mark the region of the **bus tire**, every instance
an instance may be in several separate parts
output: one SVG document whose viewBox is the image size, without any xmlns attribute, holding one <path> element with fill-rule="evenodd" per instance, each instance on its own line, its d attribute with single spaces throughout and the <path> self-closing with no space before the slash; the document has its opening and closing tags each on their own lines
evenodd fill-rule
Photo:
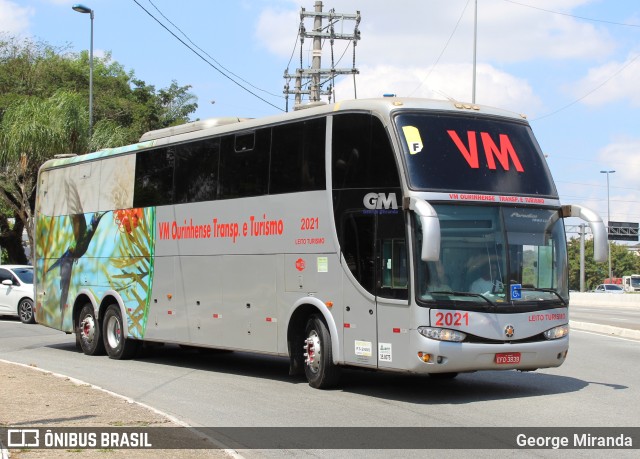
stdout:
<svg viewBox="0 0 640 459">
<path fill-rule="evenodd" d="M 101 355 L 105 353 L 104 344 L 102 339 L 102 335 L 98 320 L 95 315 L 94 309 L 91 303 L 87 303 L 81 310 L 78 320 L 78 326 L 76 330 L 77 339 L 84 354 L 89 355 Z"/>
<path fill-rule="evenodd" d="M 305 338 L 303 346 L 304 350 L 305 364 L 304 368 L 306 377 L 310 386 L 319 389 L 325 389 L 330 388 L 336 385 L 340 376 L 340 369 L 333 363 L 331 343 L 331 337 L 327 326 L 324 320 L 321 316 L 314 314 L 308 320 L 305 330 Z"/>
<path fill-rule="evenodd" d="M 127 339 L 123 332 L 123 320 L 118 306 L 114 304 L 107 307 L 103 322 L 103 334 L 104 346 L 108 355 L 112 359 L 123 360 L 132 358 L 136 353 L 139 346 L 139 342 L 135 340 Z"/>
</svg>

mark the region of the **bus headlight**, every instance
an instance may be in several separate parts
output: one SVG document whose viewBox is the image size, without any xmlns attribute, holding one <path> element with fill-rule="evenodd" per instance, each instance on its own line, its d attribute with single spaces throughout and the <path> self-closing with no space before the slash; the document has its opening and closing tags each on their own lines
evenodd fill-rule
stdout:
<svg viewBox="0 0 640 459">
<path fill-rule="evenodd" d="M 562 338 L 568 335 L 569 331 L 569 326 L 567 325 L 562 325 L 551 329 L 544 332 L 544 335 L 546 339 L 551 340 Z"/>
<path fill-rule="evenodd" d="M 442 341 L 461 342 L 466 338 L 466 334 L 455 330 L 437 328 L 422 326 L 418 328 L 419 333 L 428 338 Z"/>
</svg>

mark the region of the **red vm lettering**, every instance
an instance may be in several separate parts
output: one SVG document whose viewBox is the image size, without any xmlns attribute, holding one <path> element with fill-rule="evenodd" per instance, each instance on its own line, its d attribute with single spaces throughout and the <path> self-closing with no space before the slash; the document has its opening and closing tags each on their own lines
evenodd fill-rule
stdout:
<svg viewBox="0 0 640 459">
<path fill-rule="evenodd" d="M 518 172 L 525 172 L 522 166 L 518 156 L 507 134 L 499 134 L 498 147 L 488 132 L 481 132 L 480 137 L 484 151 L 487 165 L 489 169 L 496 170 L 496 158 L 505 171 L 510 169 L 509 160 L 510 158 Z M 479 163 L 477 135 L 477 131 L 467 131 L 467 145 L 461 140 L 456 131 L 452 130 L 448 130 L 447 132 L 464 158 L 471 168 L 478 169 Z"/>
</svg>

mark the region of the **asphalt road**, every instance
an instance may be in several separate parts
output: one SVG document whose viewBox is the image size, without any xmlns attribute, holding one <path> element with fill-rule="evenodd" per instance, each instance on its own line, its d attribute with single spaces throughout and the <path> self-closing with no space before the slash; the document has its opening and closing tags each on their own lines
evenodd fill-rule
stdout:
<svg viewBox="0 0 640 459">
<path fill-rule="evenodd" d="M 572 305 L 570 311 L 570 319 L 575 321 L 607 325 L 609 326 L 640 331 L 640 303 L 636 306 L 618 306 L 614 307 L 600 306 L 592 306 Z"/>
<path fill-rule="evenodd" d="M 573 330 L 569 360 L 561 367 L 529 373 L 508 372 L 483 372 L 461 375 L 453 381 L 436 381 L 429 378 L 351 370 L 345 371 L 340 389 L 329 391 L 312 390 L 304 380 L 288 377 L 286 359 L 241 353 L 206 355 L 172 346 L 146 349 L 140 357 L 130 361 L 116 361 L 103 357 L 88 357 L 76 351 L 73 337 L 38 325 L 26 326 L 14 320 L 0 320 L 0 358 L 35 366 L 83 380 L 154 407 L 196 427 L 247 427 L 256 426 L 337 427 L 421 427 L 440 426 L 595 427 L 638 426 L 640 422 L 637 402 L 640 398 L 640 342 Z M 242 451 L 246 457 L 282 457 L 283 451 L 254 451 Z M 317 457 L 313 451 L 292 450 L 291 457 Z M 390 457 L 389 451 L 369 452 L 365 456 Z M 334 457 L 354 457 L 350 454 L 333 451 Z M 536 450 L 535 457 L 546 456 L 546 452 Z M 478 455 L 460 453 L 462 457 L 478 457 Z"/>
</svg>

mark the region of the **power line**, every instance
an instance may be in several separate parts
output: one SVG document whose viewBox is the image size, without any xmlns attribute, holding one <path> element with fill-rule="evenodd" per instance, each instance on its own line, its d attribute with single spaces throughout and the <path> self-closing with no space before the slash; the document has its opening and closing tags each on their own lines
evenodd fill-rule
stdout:
<svg viewBox="0 0 640 459">
<path fill-rule="evenodd" d="M 454 27 L 454 28 L 446 42 L 436 61 L 430 69 L 427 75 L 422 79 L 418 85 L 408 96 L 412 96 L 422 85 L 429 77 L 439 62 L 447 48 L 452 38 L 457 30 L 460 23 L 469 4 L 470 0 L 467 1 Z"/>
<path fill-rule="evenodd" d="M 285 111 L 283 109 L 273 104 L 241 84 L 228 75 L 226 73 L 206 59 L 203 55 L 199 53 L 166 26 L 136 0 L 133 0 L 137 5 L 162 27 L 179 41 L 207 64 L 226 78 L 244 90 L 265 103 L 281 111 Z"/>
<path fill-rule="evenodd" d="M 624 65 L 597 86 L 579 98 L 564 106 L 554 111 L 542 116 L 530 120 L 532 121 L 537 121 L 549 117 L 574 105 L 587 97 L 602 87 L 632 64 L 640 58 L 640 54 L 639 54 Z"/>
<path fill-rule="evenodd" d="M 620 26 L 640 28 L 640 24 L 632 24 L 586 17 L 547 9 L 511 0 L 503 0 L 506 2 L 516 5 L 542 11 L 553 14 L 565 16 L 587 21 L 603 23 Z M 640 54 L 623 66 L 599 85 L 579 98 L 560 108 L 545 115 L 530 120 L 533 121 L 537 121 L 554 115 L 572 106 L 581 101 L 599 89 L 620 73 L 639 58 L 640 58 Z"/>
<path fill-rule="evenodd" d="M 277 98 L 283 98 L 283 96 L 276 94 L 271 93 L 268 91 L 260 88 L 233 72 L 225 67 L 217 60 L 204 50 L 191 40 L 183 30 L 174 23 L 154 4 L 152 0 L 147 0 L 165 20 L 169 23 L 176 29 L 194 46 L 208 57 L 214 61 L 217 65 L 225 71 L 234 76 L 255 89 L 263 92 Z"/>
<path fill-rule="evenodd" d="M 556 11 L 542 8 L 527 4 L 522 3 L 512 0 L 503 0 L 506 2 L 521 6 L 530 8 L 554 14 L 566 16 L 574 18 L 593 22 L 597 22 L 620 26 L 640 28 L 640 24 L 636 24 L 622 23 L 613 21 L 597 19 Z"/>
</svg>

